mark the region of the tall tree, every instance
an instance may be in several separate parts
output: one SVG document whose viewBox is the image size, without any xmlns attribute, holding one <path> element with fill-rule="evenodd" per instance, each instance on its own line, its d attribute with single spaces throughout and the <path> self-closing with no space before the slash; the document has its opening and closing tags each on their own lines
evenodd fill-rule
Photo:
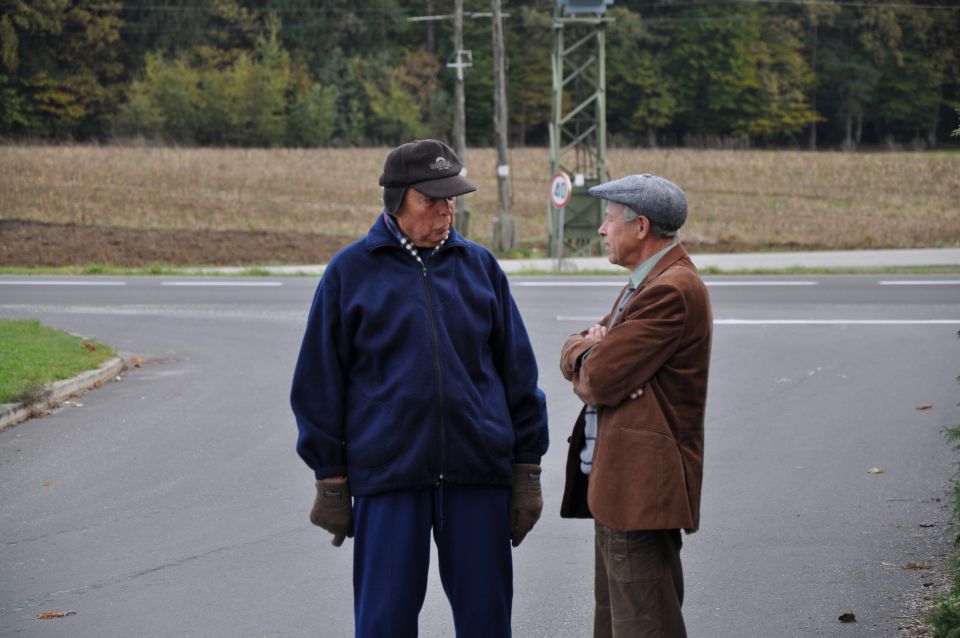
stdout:
<svg viewBox="0 0 960 638">
<path fill-rule="evenodd" d="M 87 2 L 64 0 L 38 0 L 33 2 L 13 1 L 0 4 L 0 94 L 4 95 L 0 107 L 0 135 L 29 135 L 52 138 L 97 136 L 105 133 L 104 125 L 119 96 L 118 82 L 123 68 L 117 61 L 116 48 L 121 22 L 118 15 L 120 3 L 114 0 Z"/>
<path fill-rule="evenodd" d="M 521 144 L 535 143 L 547 144 L 547 127 L 551 117 L 552 99 L 551 63 L 552 45 L 552 15 L 548 10 L 522 4 L 511 9 L 512 14 L 504 23 L 508 54 L 508 94 L 511 132 L 515 140 Z"/>
<path fill-rule="evenodd" d="M 796 134 L 816 118 L 805 95 L 812 77 L 802 53 L 798 23 L 785 17 L 771 15 L 766 6 L 755 4 L 732 6 L 712 5 L 686 10 L 676 22 L 666 56 L 665 71 L 674 79 L 678 105 L 677 120 L 681 132 L 699 137 L 728 136 L 752 139 L 777 140 Z"/>
<path fill-rule="evenodd" d="M 669 40 L 665 35 L 654 32 L 638 13 L 624 7 L 617 7 L 608 14 L 613 20 L 609 30 L 607 61 L 607 85 L 612 88 L 607 94 L 608 128 L 619 139 L 632 142 L 645 141 L 648 146 L 657 146 L 657 132 L 670 126 L 673 122 L 678 107 L 672 79 L 662 67 L 668 58 L 663 52 Z"/>
<path fill-rule="evenodd" d="M 230 66 L 240 53 L 256 48 L 258 38 L 268 33 L 265 14 L 236 0 L 164 0 L 164 3 L 124 2 L 120 15 L 124 22 L 121 47 L 124 63 L 129 75 L 135 76 L 143 66 L 147 53 L 158 53 L 169 59 L 189 53 L 224 67 Z"/>
</svg>

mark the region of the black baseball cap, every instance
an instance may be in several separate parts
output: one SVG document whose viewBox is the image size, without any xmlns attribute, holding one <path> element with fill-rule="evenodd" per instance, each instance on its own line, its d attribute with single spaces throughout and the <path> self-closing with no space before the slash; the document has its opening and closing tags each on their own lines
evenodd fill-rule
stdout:
<svg viewBox="0 0 960 638">
<path fill-rule="evenodd" d="M 453 197 L 476 191 L 477 187 L 461 175 L 462 165 L 453 150 L 444 142 L 434 139 L 416 140 L 401 145 L 391 151 L 386 158 L 383 171 L 378 182 L 384 189 L 383 197 L 385 206 L 390 213 L 394 213 L 400 206 L 406 188 L 411 187 L 429 197 L 446 198 Z"/>
</svg>

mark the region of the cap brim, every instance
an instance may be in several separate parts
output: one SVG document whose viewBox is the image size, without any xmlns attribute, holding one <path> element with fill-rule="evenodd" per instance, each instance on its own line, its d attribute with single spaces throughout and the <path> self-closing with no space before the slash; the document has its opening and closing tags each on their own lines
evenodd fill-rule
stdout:
<svg viewBox="0 0 960 638">
<path fill-rule="evenodd" d="M 454 197 L 476 191 L 477 187 L 464 177 L 457 175 L 453 175 L 448 177 L 425 181 L 409 185 L 412 188 L 430 197 L 443 198 Z"/>
</svg>

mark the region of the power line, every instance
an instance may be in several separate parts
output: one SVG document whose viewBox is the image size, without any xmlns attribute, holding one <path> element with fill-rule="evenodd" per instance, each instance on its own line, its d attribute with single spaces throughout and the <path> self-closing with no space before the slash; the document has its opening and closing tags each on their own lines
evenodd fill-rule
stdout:
<svg viewBox="0 0 960 638">
<path fill-rule="evenodd" d="M 900 2 L 873 2 L 862 0 L 692 0 L 688 2 L 676 2 L 669 5 L 662 5 L 656 0 L 638 3 L 639 5 L 656 6 L 667 9 L 709 5 L 714 6 L 734 4 L 782 4 L 800 6 L 826 6 L 904 10 L 931 10 L 960 11 L 960 5 L 932 4 L 916 4 Z M 283 14 L 288 13 L 321 13 L 329 15 L 351 14 L 370 14 L 405 15 L 410 12 L 402 8 L 389 8 L 370 6 L 352 6 L 348 8 L 314 7 L 279 7 L 246 9 L 252 13 L 258 12 Z M 197 5 L 133 5 L 127 4 L 119 8 L 122 12 L 136 11 L 157 12 L 200 11 L 215 13 L 220 11 L 217 7 Z M 416 21 L 450 19 L 452 15 L 439 15 L 435 16 L 409 16 L 407 20 Z M 85 8 L 89 10 L 117 10 L 117 5 L 93 5 Z M 489 17 L 490 13 L 464 12 L 469 17 Z M 13 3 L 0 3 L 6 5 L 13 6 Z"/>
<path fill-rule="evenodd" d="M 695 6 L 729 4 L 784 4 L 800 6 L 831 6 L 865 8 L 882 8 L 902 10 L 946 10 L 955 11 L 960 10 L 960 6 L 955 6 L 924 4 L 878 3 L 852 0 L 705 0 L 679 4 L 673 6 Z"/>
</svg>

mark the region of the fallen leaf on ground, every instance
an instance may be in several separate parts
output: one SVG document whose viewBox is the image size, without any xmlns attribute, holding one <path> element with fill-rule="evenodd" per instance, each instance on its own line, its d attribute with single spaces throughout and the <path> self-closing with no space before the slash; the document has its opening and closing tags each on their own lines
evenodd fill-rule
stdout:
<svg viewBox="0 0 960 638">
<path fill-rule="evenodd" d="M 886 473 L 884 469 L 879 467 L 875 467 L 868 470 L 869 475 L 870 474 L 881 474 Z"/>
<path fill-rule="evenodd" d="M 130 357 L 128 361 L 131 363 L 138 364 L 143 363 L 147 360 L 143 357 L 139 356 L 133 356 L 135 357 Z"/>
<path fill-rule="evenodd" d="M 906 562 L 902 567 L 903 569 L 910 570 L 920 570 L 929 569 L 930 565 L 922 563 L 912 562 Z"/>
<path fill-rule="evenodd" d="M 96 346 L 88 341 L 84 341 L 83 343 L 82 341 L 82 346 L 86 349 L 92 352 L 97 350 Z"/>
<path fill-rule="evenodd" d="M 916 406 L 916 410 L 921 411 L 929 410 L 933 408 L 932 404 L 920 404 Z"/>
<path fill-rule="evenodd" d="M 931 528 L 936 526 L 936 523 L 932 522 L 923 522 L 918 525 L 922 528 Z"/>
<path fill-rule="evenodd" d="M 37 614 L 37 619 L 50 619 L 61 618 L 74 615 L 78 615 L 76 611 L 45 611 Z"/>
<path fill-rule="evenodd" d="M 843 623 L 851 623 L 856 622 L 856 617 L 854 613 L 846 612 L 839 616 L 838 620 Z"/>
<path fill-rule="evenodd" d="M 41 484 L 43 488 L 44 487 L 49 487 L 51 486 L 51 482 L 49 481 L 45 481 Z"/>
</svg>

